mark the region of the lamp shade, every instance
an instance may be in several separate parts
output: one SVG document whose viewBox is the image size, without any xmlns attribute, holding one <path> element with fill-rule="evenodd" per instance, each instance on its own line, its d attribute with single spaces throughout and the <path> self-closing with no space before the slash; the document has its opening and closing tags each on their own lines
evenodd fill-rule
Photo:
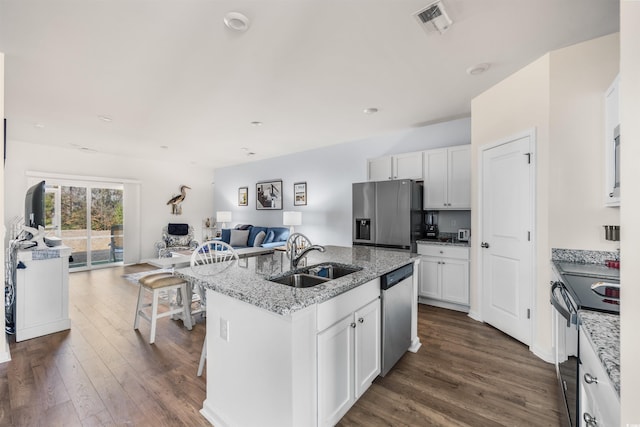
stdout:
<svg viewBox="0 0 640 427">
<path fill-rule="evenodd" d="M 217 222 L 226 223 L 226 222 L 230 222 L 232 219 L 232 213 L 229 211 L 217 211 L 216 214 L 216 218 Z"/>
<path fill-rule="evenodd" d="M 284 212 L 283 213 L 283 225 L 290 226 L 302 225 L 302 212 L 292 211 L 286 211 Z"/>
</svg>

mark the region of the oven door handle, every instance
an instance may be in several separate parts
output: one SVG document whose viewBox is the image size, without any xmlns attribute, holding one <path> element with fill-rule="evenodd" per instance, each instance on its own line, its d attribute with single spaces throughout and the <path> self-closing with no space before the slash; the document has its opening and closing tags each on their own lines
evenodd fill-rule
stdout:
<svg viewBox="0 0 640 427">
<path fill-rule="evenodd" d="M 559 288 L 559 292 L 564 292 L 564 285 L 560 282 L 553 282 L 551 289 L 551 296 L 550 301 L 553 306 L 563 318 L 565 318 L 567 322 L 567 327 L 570 327 L 574 317 L 572 313 L 567 310 L 557 299 L 555 295 L 555 290 Z"/>
</svg>

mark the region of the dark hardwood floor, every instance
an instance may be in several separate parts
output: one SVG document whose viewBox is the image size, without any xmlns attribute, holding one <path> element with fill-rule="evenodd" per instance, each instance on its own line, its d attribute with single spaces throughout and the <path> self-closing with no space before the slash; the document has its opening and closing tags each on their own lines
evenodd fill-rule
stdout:
<svg viewBox="0 0 640 427">
<path fill-rule="evenodd" d="M 180 323 L 167 319 L 160 319 L 155 345 L 148 345 L 149 323 L 142 321 L 139 333 L 132 329 L 138 287 L 124 280 L 121 275 L 153 268 L 142 265 L 75 273 L 70 274 L 70 304 L 71 330 L 10 345 L 12 361 L 0 365 L 0 426 L 95 426 L 99 425 L 176 426 L 209 425 L 199 412 L 205 397 L 205 379 L 195 376 L 204 335 L 204 323 L 200 319 L 190 333 Z M 526 347 L 492 328 L 472 320 L 463 314 L 420 305 L 419 330 L 423 346 L 417 354 L 408 353 L 385 378 L 379 378 L 341 421 L 340 426 L 426 426 L 431 425 L 508 426 L 559 425 L 554 369 L 531 354 Z"/>
</svg>

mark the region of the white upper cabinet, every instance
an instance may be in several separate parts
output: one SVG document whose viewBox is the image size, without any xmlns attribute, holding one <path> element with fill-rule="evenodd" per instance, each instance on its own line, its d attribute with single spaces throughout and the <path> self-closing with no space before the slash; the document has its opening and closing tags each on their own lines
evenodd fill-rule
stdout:
<svg viewBox="0 0 640 427">
<path fill-rule="evenodd" d="M 432 209 L 443 210 L 450 209 L 465 210 L 471 208 L 471 145 L 466 145 L 426 151 L 424 151 L 424 209 Z"/>
<path fill-rule="evenodd" d="M 371 159 L 368 160 L 368 181 L 378 181 L 394 179 L 406 179 L 423 180 L 423 159 L 422 152 L 407 153 Z"/>
<path fill-rule="evenodd" d="M 619 77 L 617 77 L 607 91 L 605 97 L 605 187 L 604 202 L 605 206 L 620 206 L 620 130 L 619 107 Z"/>
</svg>

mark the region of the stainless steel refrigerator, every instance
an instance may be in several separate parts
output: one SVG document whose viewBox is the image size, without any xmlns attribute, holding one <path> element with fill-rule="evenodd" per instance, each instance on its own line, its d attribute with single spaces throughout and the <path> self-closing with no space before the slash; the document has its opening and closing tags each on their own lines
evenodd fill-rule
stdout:
<svg viewBox="0 0 640 427">
<path fill-rule="evenodd" d="M 352 191 L 353 245 L 367 245 L 390 248 L 409 249 L 413 252 L 417 251 L 416 240 L 422 237 L 424 228 L 422 210 L 422 184 L 411 180 L 389 180 L 389 181 L 354 183 Z"/>
</svg>

